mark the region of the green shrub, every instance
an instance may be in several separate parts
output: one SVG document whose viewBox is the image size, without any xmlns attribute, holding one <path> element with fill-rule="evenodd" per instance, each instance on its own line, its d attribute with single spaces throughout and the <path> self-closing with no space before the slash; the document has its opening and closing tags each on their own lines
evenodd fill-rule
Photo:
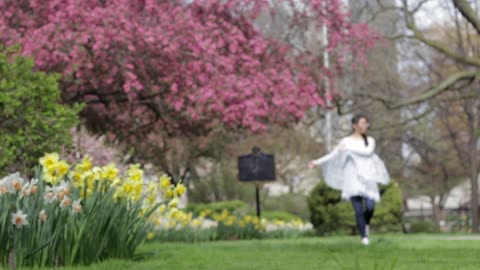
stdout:
<svg viewBox="0 0 480 270">
<path fill-rule="evenodd" d="M 321 234 L 337 234 L 356 233 L 356 226 L 353 207 L 350 202 L 341 200 L 341 196 L 340 192 L 329 188 L 323 181 L 313 189 L 308 198 L 308 204 L 311 215 L 310 220 L 317 232 Z M 402 203 L 400 190 L 396 182 L 392 181 L 389 185 L 380 187 L 382 196 L 381 202 L 376 204 L 374 216 L 371 221 L 371 227 L 372 231 L 383 232 L 397 232 L 401 231 L 402 215 Z"/>
<path fill-rule="evenodd" d="M 244 214 L 247 212 L 251 212 L 247 203 L 237 200 L 227 201 L 204 204 L 200 203 L 196 204 L 188 204 L 185 210 L 187 212 L 192 212 L 194 216 L 199 216 L 204 210 L 209 210 L 213 213 L 221 214 L 223 210 L 227 210 L 229 213 L 240 214 Z"/>
<path fill-rule="evenodd" d="M 37 159 L 47 152 L 59 151 L 71 145 L 71 138 L 70 129 L 77 124 L 77 115 L 82 106 L 70 106 L 59 103 L 61 97 L 58 82 L 59 76 L 34 71 L 34 61 L 30 58 L 17 56 L 13 48 L 4 49 L 0 46 L 0 158 L 0 176 L 16 170 L 24 174 L 32 175 Z"/>
<path fill-rule="evenodd" d="M 334 190 L 330 188 L 323 182 L 321 182 L 312 190 L 307 200 L 311 215 L 310 220 L 316 230 L 321 234 L 332 233 L 336 232 L 340 229 L 345 230 L 346 227 L 350 227 L 354 224 L 351 219 L 353 215 L 353 210 L 346 202 L 342 202 L 341 199 L 340 192 Z M 344 223 L 349 222 L 350 224 Z"/>
<path fill-rule="evenodd" d="M 382 194 L 381 201 L 380 203 L 376 204 L 375 211 L 374 215 L 371 222 L 372 224 L 372 229 L 377 232 L 398 232 L 402 231 L 402 227 L 403 207 L 402 200 L 401 191 L 397 183 L 393 179 L 388 186 L 381 186 L 380 190 Z"/>
<path fill-rule="evenodd" d="M 449 223 L 449 231 L 454 232 L 468 232 L 470 228 L 469 219 L 469 217 L 464 213 L 456 214 L 458 213 L 454 213 L 450 214 L 447 214 L 446 221 L 448 225 Z"/>
<path fill-rule="evenodd" d="M 253 204 L 255 201 L 255 186 L 251 184 L 238 181 L 236 163 L 229 162 L 226 158 L 221 158 L 212 164 L 212 171 L 206 175 L 199 177 L 188 191 L 188 201 L 194 203 L 209 203 L 222 201 L 241 200 Z M 222 144 L 226 142 L 216 142 Z M 216 148 L 213 145 L 211 147 Z"/>
<path fill-rule="evenodd" d="M 431 221 L 413 221 L 409 223 L 408 230 L 409 233 L 435 233 L 439 232 L 439 227 Z"/>
<path fill-rule="evenodd" d="M 217 240 L 217 228 L 205 229 L 201 229 L 188 227 L 184 227 L 180 229 L 165 229 L 157 230 L 153 239 L 151 239 L 152 241 L 171 242 L 179 242 L 192 243 L 213 241 Z"/>
<path fill-rule="evenodd" d="M 308 220 L 310 216 L 309 209 L 307 202 L 307 196 L 302 194 L 294 193 L 286 193 L 288 194 L 283 194 L 279 196 L 270 196 L 263 199 L 261 204 L 262 210 L 269 211 L 277 211 L 286 212 L 294 215 L 299 217 L 303 220 Z"/>
<path fill-rule="evenodd" d="M 262 219 L 271 220 L 279 220 L 287 222 L 295 220 L 301 220 L 301 218 L 295 215 L 291 214 L 287 212 L 275 211 L 265 211 L 261 212 L 261 217 Z"/>
</svg>

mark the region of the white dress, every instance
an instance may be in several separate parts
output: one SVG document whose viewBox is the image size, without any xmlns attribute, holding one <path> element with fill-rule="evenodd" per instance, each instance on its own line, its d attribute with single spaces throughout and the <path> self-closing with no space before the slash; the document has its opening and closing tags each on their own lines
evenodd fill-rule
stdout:
<svg viewBox="0 0 480 270">
<path fill-rule="evenodd" d="M 362 196 L 372 199 L 376 202 L 380 201 L 380 196 L 377 184 L 388 184 L 390 179 L 388 172 L 383 161 L 374 153 L 375 147 L 375 141 L 372 137 L 368 137 L 368 146 L 366 146 L 363 138 L 357 138 L 349 136 L 342 139 L 332 152 L 314 161 L 314 164 L 321 166 L 324 180 L 328 186 L 341 191 L 341 198 L 348 201 L 352 196 Z"/>
</svg>

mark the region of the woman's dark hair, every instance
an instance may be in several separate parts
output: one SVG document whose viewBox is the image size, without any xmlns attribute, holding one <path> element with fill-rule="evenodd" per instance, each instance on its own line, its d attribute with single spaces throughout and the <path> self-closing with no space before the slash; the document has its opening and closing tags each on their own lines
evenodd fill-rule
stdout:
<svg viewBox="0 0 480 270">
<path fill-rule="evenodd" d="M 352 125 L 354 125 L 358 124 L 361 119 L 363 118 L 367 120 L 368 122 L 368 117 L 367 117 L 363 114 L 362 114 L 358 113 L 360 114 L 355 114 L 353 117 L 351 121 L 352 123 Z M 368 140 L 366 134 L 362 134 L 362 136 L 365 142 L 365 145 L 368 146 Z"/>
</svg>

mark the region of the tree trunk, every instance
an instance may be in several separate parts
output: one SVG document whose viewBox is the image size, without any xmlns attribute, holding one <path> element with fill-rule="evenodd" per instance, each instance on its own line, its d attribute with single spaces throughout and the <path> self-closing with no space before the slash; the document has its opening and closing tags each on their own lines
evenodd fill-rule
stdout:
<svg viewBox="0 0 480 270">
<path fill-rule="evenodd" d="M 471 185 L 472 189 L 471 194 L 471 201 L 472 221 L 472 232 L 474 233 L 478 233 L 479 231 L 479 222 L 478 201 L 478 182 L 477 175 L 473 173 L 473 167 L 472 169 L 472 173 L 470 178 L 471 180 Z"/>
<path fill-rule="evenodd" d="M 440 227 L 441 213 L 440 205 L 436 203 L 435 198 L 435 196 L 431 196 L 430 199 L 432 207 L 432 222 L 438 227 Z"/>
<path fill-rule="evenodd" d="M 288 179 L 288 192 L 289 194 L 293 194 L 294 192 L 294 182 L 292 178 L 291 177 L 289 181 Z"/>
<path fill-rule="evenodd" d="M 474 102 L 472 108 L 472 119 L 470 134 L 470 145 L 469 149 L 470 155 L 470 169 L 471 191 L 471 198 L 472 220 L 472 233 L 479 233 L 479 208 L 478 179 L 479 171 L 477 151 L 477 142 L 479 138 L 477 134 L 480 128 L 479 125 L 479 115 L 478 102 Z"/>
<path fill-rule="evenodd" d="M 472 221 L 472 232 L 474 233 L 478 233 L 479 231 L 479 209 L 478 180 L 478 164 L 476 152 L 476 148 L 472 147 L 470 148 L 471 156 L 471 170 L 470 174 L 471 186 L 471 199 Z"/>
</svg>

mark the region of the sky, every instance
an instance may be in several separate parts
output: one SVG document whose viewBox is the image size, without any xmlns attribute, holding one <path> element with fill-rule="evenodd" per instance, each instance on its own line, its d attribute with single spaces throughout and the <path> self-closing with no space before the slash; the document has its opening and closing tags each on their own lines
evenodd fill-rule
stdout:
<svg viewBox="0 0 480 270">
<path fill-rule="evenodd" d="M 450 18 L 450 13 L 449 15 L 447 8 L 446 10 L 447 5 L 451 5 L 451 1 L 439 0 L 431 0 L 427 1 L 417 13 L 415 17 L 417 24 L 421 27 L 427 27 L 435 23 L 444 22 Z M 418 0 L 409 2 L 413 2 L 412 6 L 413 8 Z"/>
</svg>

